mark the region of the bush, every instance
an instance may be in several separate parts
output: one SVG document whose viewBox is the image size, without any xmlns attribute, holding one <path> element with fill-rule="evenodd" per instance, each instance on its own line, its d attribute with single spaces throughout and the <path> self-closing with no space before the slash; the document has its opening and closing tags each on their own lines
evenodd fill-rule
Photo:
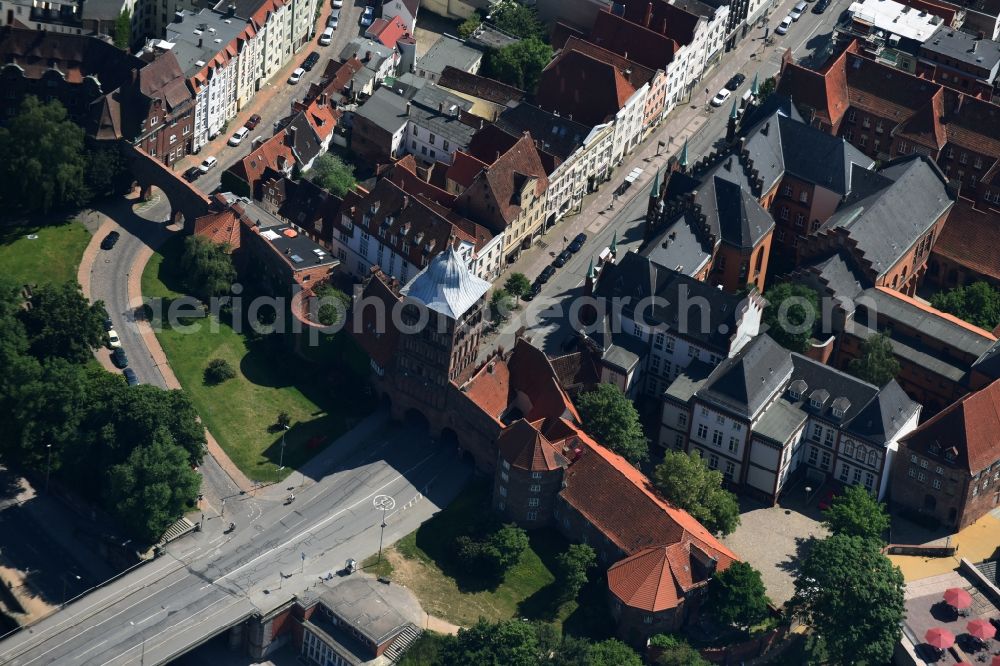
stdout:
<svg viewBox="0 0 1000 666">
<path fill-rule="evenodd" d="M 236 377 L 236 371 L 226 359 L 217 359 L 210 360 L 204 372 L 204 380 L 206 384 L 213 385 L 220 384 Z"/>
<path fill-rule="evenodd" d="M 480 540 L 467 536 L 459 536 L 455 542 L 458 560 L 462 567 L 469 573 L 486 576 L 494 580 L 500 580 L 513 565 L 517 563 L 529 544 L 526 531 L 512 524 L 507 524 Z"/>
</svg>

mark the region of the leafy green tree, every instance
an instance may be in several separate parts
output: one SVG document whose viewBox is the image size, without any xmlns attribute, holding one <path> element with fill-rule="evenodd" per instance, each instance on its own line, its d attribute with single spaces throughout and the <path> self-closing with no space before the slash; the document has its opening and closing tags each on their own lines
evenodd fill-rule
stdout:
<svg viewBox="0 0 1000 666">
<path fill-rule="evenodd" d="M 809 348 L 809 341 L 815 326 L 820 318 L 819 298 L 816 291 L 803 284 L 785 282 L 776 285 L 766 292 L 765 297 L 768 303 L 763 314 L 763 322 L 768 325 L 767 333 L 777 342 L 791 351 L 804 352 Z"/>
<path fill-rule="evenodd" d="M 464 39 L 468 38 L 481 26 L 482 20 L 478 13 L 474 13 L 470 16 L 458 26 L 458 35 Z"/>
<path fill-rule="evenodd" d="M 823 523 L 832 533 L 847 536 L 856 536 L 868 539 L 882 540 L 890 525 L 890 518 L 883 503 L 878 502 L 861 485 L 852 485 L 847 487 L 843 493 L 835 497 L 825 511 Z"/>
<path fill-rule="evenodd" d="M 345 313 L 350 306 L 351 300 L 349 296 L 329 283 L 325 283 L 314 290 L 314 294 L 320 301 L 317 317 L 320 323 L 326 326 L 333 326 L 340 320 L 341 312 Z"/>
<path fill-rule="evenodd" d="M 552 654 L 551 661 L 541 663 L 553 666 L 577 666 L 588 663 L 591 642 L 586 638 L 565 634 L 557 645 L 551 648 L 544 643 L 540 644 L 542 655 Z"/>
<path fill-rule="evenodd" d="M 803 562 L 795 583 L 795 593 L 790 603 L 791 610 L 801 617 L 824 641 L 832 664 L 881 664 L 889 662 L 901 632 L 900 624 L 904 616 L 904 582 L 902 574 L 881 551 L 881 544 L 871 539 L 836 534 L 816 543 Z"/>
<path fill-rule="evenodd" d="M 128 50 L 131 43 L 131 22 L 132 18 L 130 10 L 124 8 L 117 18 L 114 25 L 114 31 L 113 42 L 116 47 L 123 50 Z"/>
<path fill-rule="evenodd" d="M 200 477 L 189 467 L 186 452 L 171 441 L 170 436 L 163 431 L 154 435 L 153 441 L 135 448 L 125 462 L 109 470 L 108 499 L 118 518 L 133 534 L 147 543 L 152 543 L 196 500 L 200 485 Z"/>
<path fill-rule="evenodd" d="M 596 565 L 596 554 L 593 548 L 585 544 L 571 544 L 566 551 L 558 554 L 556 558 L 556 576 L 560 591 L 560 600 L 564 602 L 575 599 L 588 580 L 588 571 Z"/>
<path fill-rule="evenodd" d="M 76 282 L 69 282 L 57 285 L 45 284 L 35 288 L 29 301 L 30 307 L 22 311 L 21 318 L 30 342 L 30 352 L 39 358 L 60 357 L 75 363 L 84 363 L 91 357 L 91 350 L 100 346 L 108 340 L 103 326 L 107 315 L 103 302 L 89 303 Z"/>
<path fill-rule="evenodd" d="M 94 198 L 110 196 L 121 191 L 126 178 L 130 178 L 126 164 L 117 145 L 102 146 L 87 146 L 86 153 L 85 186 L 89 197 Z"/>
<path fill-rule="evenodd" d="M 505 572 L 520 560 L 522 555 L 529 545 L 529 541 L 525 530 L 513 524 L 506 524 L 491 535 L 488 542 L 499 554 L 498 565 Z"/>
<path fill-rule="evenodd" d="M 228 361 L 220 358 L 210 360 L 204 371 L 204 383 L 211 385 L 217 385 L 236 377 L 236 371 Z"/>
<path fill-rule="evenodd" d="M 662 462 L 656 467 L 653 474 L 654 484 L 667 500 L 679 507 L 684 509 L 711 531 L 729 534 L 740 524 L 739 507 L 736 496 L 722 487 L 723 477 L 720 471 L 709 468 L 697 452 L 667 451 Z"/>
<path fill-rule="evenodd" d="M 650 645 L 663 650 L 655 662 L 657 666 L 709 666 L 710 662 L 704 659 L 699 652 L 682 639 L 668 634 L 657 634 L 650 639 Z"/>
<path fill-rule="evenodd" d="M 643 661 L 633 648 L 617 639 L 609 639 L 590 645 L 587 654 L 586 666 L 642 666 Z"/>
<path fill-rule="evenodd" d="M 634 465 L 641 463 L 648 459 L 648 445 L 634 404 L 624 395 L 619 387 L 612 384 L 602 383 L 592 390 L 578 396 L 577 403 L 585 430 L 600 443 L 626 458 Z"/>
<path fill-rule="evenodd" d="M 984 281 L 978 281 L 969 285 L 934 294 L 931 299 L 932 306 L 942 311 L 947 312 L 975 325 L 990 331 L 1000 325 L 1000 291 Z"/>
<path fill-rule="evenodd" d="M 714 575 L 709 584 L 707 604 L 714 616 L 723 624 L 745 628 L 764 620 L 769 614 L 769 601 L 760 572 L 747 563 L 741 562 L 734 562 L 725 570 Z"/>
<path fill-rule="evenodd" d="M 189 292 L 203 301 L 229 293 L 237 275 L 228 246 L 218 244 L 199 236 L 188 236 L 184 241 L 184 249 L 179 263 L 181 272 L 184 277 L 186 287 Z"/>
<path fill-rule="evenodd" d="M 519 561 L 522 554 L 528 548 L 529 542 L 526 532 L 512 523 L 500 527 L 480 540 L 466 535 L 459 536 L 455 541 L 458 560 L 469 573 L 485 576 L 492 581 L 500 581 L 508 570 Z"/>
<path fill-rule="evenodd" d="M 504 289 L 498 289 L 493 292 L 490 299 L 491 317 L 493 321 L 499 321 L 507 319 L 515 307 L 515 303 L 514 299 L 510 293 Z"/>
<path fill-rule="evenodd" d="M 522 273 L 513 273 L 506 281 L 503 288 L 510 294 L 518 298 L 526 294 L 531 288 L 531 281 Z"/>
<path fill-rule="evenodd" d="M 354 172 L 354 166 L 346 163 L 339 157 L 330 153 L 325 153 L 316 159 L 307 174 L 310 180 L 324 189 L 338 196 L 342 196 L 352 189 L 356 183 Z"/>
<path fill-rule="evenodd" d="M 498 50 L 488 51 L 484 59 L 484 75 L 498 80 L 523 90 L 533 92 L 536 88 L 542 71 L 552 59 L 553 53 L 552 48 L 537 38 L 526 38 Z"/>
<path fill-rule="evenodd" d="M 489 18 L 490 22 L 505 33 L 524 39 L 532 38 L 544 41 L 546 33 L 544 26 L 538 17 L 537 11 L 533 9 L 514 1 L 507 1 L 496 6 Z"/>
<path fill-rule="evenodd" d="M 777 84 L 776 77 L 769 77 L 760 83 L 758 92 L 761 102 L 775 92 Z"/>
<path fill-rule="evenodd" d="M 119 386 L 112 395 L 109 407 L 112 414 L 108 421 L 108 425 L 113 425 L 115 440 L 120 443 L 130 443 L 134 446 L 150 440 L 151 433 L 165 431 L 173 443 L 186 452 L 189 466 L 200 464 L 204 456 L 207 443 L 205 430 L 187 393 L 182 390 L 163 390 L 151 385 L 141 385 L 129 388 Z"/>
<path fill-rule="evenodd" d="M 900 370 L 900 365 L 895 356 L 889 336 L 882 331 L 873 335 L 863 342 L 861 348 L 861 356 L 851 360 L 848 366 L 848 371 L 855 376 L 874 385 L 881 387 L 897 376 Z"/>
<path fill-rule="evenodd" d="M 441 666 L 468 666 L 472 664 L 479 666 L 537 666 L 539 662 L 538 641 L 535 628 L 531 624 L 514 619 L 502 621 L 492 624 L 481 618 L 472 627 L 459 629 L 455 642 L 445 646 L 441 653 Z"/>
<path fill-rule="evenodd" d="M 277 415 L 276 422 L 277 429 L 283 429 L 290 426 L 291 422 L 291 417 L 287 412 L 283 411 Z"/>
<path fill-rule="evenodd" d="M 45 213 L 57 208 L 82 204 L 88 199 L 85 178 L 86 158 L 84 148 L 84 131 L 67 117 L 66 109 L 56 100 L 43 103 L 37 97 L 27 96 L 22 103 L 18 113 L 0 128 L 0 200 L 5 201 L 10 209 Z"/>
</svg>

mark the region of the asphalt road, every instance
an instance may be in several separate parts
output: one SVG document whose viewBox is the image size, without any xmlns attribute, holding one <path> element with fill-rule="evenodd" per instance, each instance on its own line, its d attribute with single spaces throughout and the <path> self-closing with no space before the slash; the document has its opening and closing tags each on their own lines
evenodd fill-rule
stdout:
<svg viewBox="0 0 1000 666">
<path fill-rule="evenodd" d="M 253 612 L 267 613 L 318 582 L 320 577 L 340 569 L 348 557 L 361 560 L 377 551 L 382 513 L 374 505 L 375 497 L 388 494 L 395 506 L 386 514 L 385 545 L 412 531 L 455 496 L 472 471 L 457 459 L 453 448 L 436 445 L 426 435 L 401 427 L 381 428 L 367 439 L 353 443 L 354 453 L 318 482 L 300 493 L 291 505 L 284 503 L 284 487 L 270 493 L 230 498 L 225 516 L 206 520 L 206 528 L 171 545 L 167 554 L 72 604 L 60 612 L 0 643 L 0 663 L 21 666 L 32 664 L 157 664 L 167 662 Z M 222 532 L 231 520 L 238 526 L 231 535 Z"/>
<path fill-rule="evenodd" d="M 498 345 L 511 349 L 517 331 L 523 327 L 534 343 L 550 355 L 565 354 L 564 344 L 575 335 L 570 318 L 574 296 L 581 296 L 589 263 L 617 236 L 619 257 L 641 245 L 643 224 L 652 183 L 651 173 L 665 163 L 668 154 L 647 161 L 644 156 L 652 153 L 658 140 L 663 140 L 670 153 L 678 153 L 681 147 L 673 138 L 695 123 L 701 124 L 688 142 L 689 158 L 692 162 L 711 151 L 720 138 L 724 139 L 732 101 L 748 89 L 755 74 L 762 81 L 778 73 L 783 52 L 790 47 L 796 59 L 819 56 L 830 43 L 833 28 L 841 11 L 849 4 L 846 0 L 837 0 L 820 16 L 808 10 L 784 37 L 772 33 L 774 44 L 765 46 L 762 39 L 763 30 L 756 30 L 718 65 L 697 88 L 690 103 L 700 108 L 695 120 L 675 109 L 663 125 L 647 139 L 616 172 L 616 179 L 602 187 L 616 187 L 634 166 L 644 168 L 644 184 L 634 186 L 615 202 L 613 208 L 599 211 L 586 207 L 579 216 L 584 222 L 563 222 L 545 236 L 545 245 L 534 247 L 528 252 L 558 254 L 562 249 L 562 236 L 572 238 L 581 230 L 589 236 L 586 244 L 546 284 L 534 300 L 524 303 L 482 347 L 481 357 L 489 353 Z M 736 72 L 744 73 L 746 80 L 723 107 L 713 108 L 706 103 Z M 794 0 L 786 0 L 771 14 L 770 25 L 777 25 L 794 4 Z M 575 225 L 572 231 L 563 231 L 560 226 Z"/>
</svg>

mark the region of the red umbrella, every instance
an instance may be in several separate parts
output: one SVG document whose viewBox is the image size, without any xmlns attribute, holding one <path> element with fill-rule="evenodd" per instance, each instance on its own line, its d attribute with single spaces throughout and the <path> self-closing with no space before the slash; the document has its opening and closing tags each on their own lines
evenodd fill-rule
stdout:
<svg viewBox="0 0 1000 666">
<path fill-rule="evenodd" d="M 967 633 L 980 640 L 987 640 L 993 638 L 996 634 L 996 629 L 989 620 L 982 619 L 976 619 L 969 622 L 967 626 Z"/>
<path fill-rule="evenodd" d="M 944 592 L 944 598 L 945 602 L 957 609 L 962 609 L 969 608 L 972 603 L 972 599 L 968 592 L 960 588 L 950 588 Z"/>
<path fill-rule="evenodd" d="M 928 630 L 925 636 L 925 642 L 930 645 L 940 650 L 944 650 L 952 646 L 955 641 L 955 637 L 949 630 L 942 628 L 933 628 Z"/>
</svg>

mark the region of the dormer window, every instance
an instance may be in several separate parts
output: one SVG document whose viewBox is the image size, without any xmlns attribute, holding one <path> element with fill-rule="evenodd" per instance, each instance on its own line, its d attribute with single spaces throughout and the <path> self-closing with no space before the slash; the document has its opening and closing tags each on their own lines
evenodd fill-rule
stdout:
<svg viewBox="0 0 1000 666">
<path fill-rule="evenodd" d="M 954 448 L 951 448 L 945 451 L 944 458 L 949 461 L 953 461 L 957 458 L 957 453 Z"/>
<path fill-rule="evenodd" d="M 824 389 L 817 389 L 810 394 L 810 406 L 815 409 L 820 410 L 824 407 L 826 402 L 829 398 L 829 392 Z"/>
<path fill-rule="evenodd" d="M 803 380 L 799 379 L 794 381 L 789 385 L 788 390 L 789 397 L 794 401 L 798 401 L 802 399 L 808 389 L 808 384 Z"/>
<path fill-rule="evenodd" d="M 839 419 L 839 418 L 843 418 L 845 412 L 835 407 L 832 410 L 832 412 L 833 416 Z"/>
</svg>

